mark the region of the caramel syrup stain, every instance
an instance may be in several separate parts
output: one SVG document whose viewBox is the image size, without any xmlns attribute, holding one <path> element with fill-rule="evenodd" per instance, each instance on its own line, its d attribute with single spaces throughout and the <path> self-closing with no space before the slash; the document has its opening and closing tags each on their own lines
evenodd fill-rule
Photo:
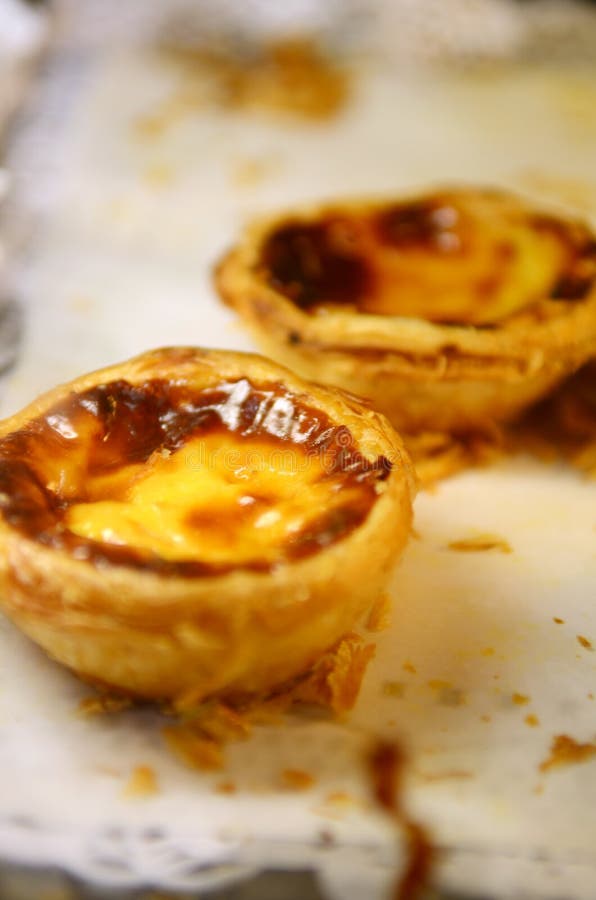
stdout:
<svg viewBox="0 0 596 900">
<path fill-rule="evenodd" d="M 254 387 L 246 378 L 199 390 L 188 385 L 157 379 L 134 385 L 120 379 L 70 396 L 25 427 L 0 439 L 0 512 L 6 522 L 27 537 L 98 566 L 119 565 L 166 574 L 192 577 L 228 572 L 234 565 L 197 560 L 167 560 L 134 547 L 97 541 L 78 536 L 66 527 L 64 518 L 71 505 L 105 499 L 119 499 L 113 476 L 130 465 L 147 463 L 154 454 L 166 456 L 181 449 L 190 439 L 208 435 L 231 436 L 241 444 L 257 439 L 273 449 L 295 447 L 321 460 L 321 479 L 334 478 L 346 492 L 346 500 L 331 511 L 324 511 L 279 548 L 279 560 L 251 559 L 241 567 L 264 572 L 279 561 L 300 559 L 334 543 L 364 522 L 377 497 L 375 487 L 388 476 L 392 464 L 384 457 L 369 461 L 357 449 L 349 429 L 334 424 L 324 412 L 303 403 L 277 383 Z M 197 511 L 189 513 L 198 528 L 210 527 L 210 522 Z M 110 475 L 110 492 L 101 494 L 101 479 Z M 122 493 L 130 482 L 123 476 Z M 255 498 L 256 502 L 265 503 L 267 498 Z"/>
<path fill-rule="evenodd" d="M 403 874 L 395 888 L 393 895 L 394 900 L 414 900 L 421 895 L 427 884 L 434 855 L 433 849 L 423 828 L 409 817 L 403 806 L 403 778 L 405 761 L 402 752 L 397 745 L 391 742 L 380 741 L 374 747 L 369 758 L 369 768 L 374 796 L 379 806 L 393 818 L 397 826 L 404 828 L 409 850 L 407 863 Z"/>
</svg>

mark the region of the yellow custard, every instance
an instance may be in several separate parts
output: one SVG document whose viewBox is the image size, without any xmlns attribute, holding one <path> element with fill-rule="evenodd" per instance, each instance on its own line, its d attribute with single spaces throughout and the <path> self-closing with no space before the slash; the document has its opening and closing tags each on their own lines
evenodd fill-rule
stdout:
<svg viewBox="0 0 596 900">
<path fill-rule="evenodd" d="M 189 441 L 175 453 L 155 453 L 144 466 L 129 466 L 129 485 L 123 490 L 123 472 L 117 473 L 116 498 L 72 504 L 65 517 L 65 525 L 75 534 L 93 541 L 135 547 L 171 560 L 199 558 L 218 564 L 240 563 L 255 558 L 276 560 L 280 548 L 315 525 L 322 509 L 328 514 L 345 506 L 349 499 L 342 474 L 326 475 L 319 455 L 309 455 L 299 446 L 275 448 L 268 442 L 254 440 L 240 443 L 231 436 L 210 435 Z M 110 493 L 109 486 L 103 481 L 102 493 Z"/>
<path fill-rule="evenodd" d="M 268 283 L 306 312 L 323 314 L 349 308 L 363 314 L 416 318 L 432 322 L 466 325 L 493 325 L 544 299 L 576 299 L 579 290 L 588 290 L 596 275 L 596 255 L 588 234 L 578 226 L 507 203 L 498 192 L 472 192 L 437 193 L 418 200 L 365 208 L 330 209 L 312 219 L 286 220 L 268 234 L 263 244 L 259 266 Z"/>
<path fill-rule="evenodd" d="M 42 543 L 70 548 L 76 558 L 154 568 L 172 563 L 207 572 L 240 566 L 268 568 L 285 559 L 306 555 L 338 539 L 364 520 L 376 496 L 376 483 L 387 475 L 386 460 L 370 463 L 356 451 L 350 432 L 332 425 L 326 416 L 281 391 L 278 385 L 257 388 L 244 379 L 194 393 L 156 380 L 136 388 L 119 381 L 73 397 L 24 431 L 9 436 L 0 447 L 6 484 L 5 515 Z M 17 462 L 16 455 L 29 458 L 29 463 Z"/>
</svg>

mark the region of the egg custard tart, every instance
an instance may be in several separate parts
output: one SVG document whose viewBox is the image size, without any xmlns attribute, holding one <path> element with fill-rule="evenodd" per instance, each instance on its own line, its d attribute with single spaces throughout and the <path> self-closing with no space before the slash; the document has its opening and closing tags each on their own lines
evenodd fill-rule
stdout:
<svg viewBox="0 0 596 900">
<path fill-rule="evenodd" d="M 305 382 L 281 367 L 255 355 L 175 347 L 154 351 L 58 387 L 0 425 L 0 606 L 13 621 L 52 656 L 84 677 L 148 698 L 265 693 L 306 670 L 356 624 L 378 598 L 409 533 L 413 487 L 411 467 L 399 437 L 385 419 L 342 392 Z"/>
<path fill-rule="evenodd" d="M 397 426 L 410 433 L 422 430 L 464 432 L 486 427 L 490 422 L 510 420 L 596 352 L 596 239 L 585 225 L 540 210 L 505 192 L 461 188 L 439 191 L 415 198 L 370 202 L 348 202 L 293 212 L 253 224 L 216 268 L 216 284 L 223 299 L 240 314 L 264 350 L 305 377 L 340 386 L 367 398 Z"/>
</svg>

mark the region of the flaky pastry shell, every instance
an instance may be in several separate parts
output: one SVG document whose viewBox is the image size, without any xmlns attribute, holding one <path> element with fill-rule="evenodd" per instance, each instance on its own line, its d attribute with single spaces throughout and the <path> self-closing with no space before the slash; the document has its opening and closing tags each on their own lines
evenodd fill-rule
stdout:
<svg viewBox="0 0 596 900">
<path fill-rule="evenodd" d="M 500 191 L 456 187 L 412 198 L 349 202 L 294 210 L 251 224 L 215 269 L 215 282 L 221 298 L 239 314 L 264 352 L 308 378 L 340 386 L 366 398 L 404 432 L 479 430 L 494 422 L 511 420 L 596 352 L 596 241 L 586 225 L 534 207 L 524 200 Z"/>
<path fill-rule="evenodd" d="M 147 698 L 175 698 L 265 693 L 306 670 L 356 624 L 378 598 L 410 532 L 413 477 L 401 440 L 386 420 L 343 392 L 309 383 L 260 356 L 192 348 L 155 350 L 58 387 L 0 424 L 0 604 L 6 615 L 54 658 L 86 678 Z M 187 557 L 171 536 L 178 528 L 177 541 L 199 541 L 200 555 Z M 215 456 L 196 457 L 205 445 Z M 216 456 L 222 447 L 233 456 Z"/>
</svg>

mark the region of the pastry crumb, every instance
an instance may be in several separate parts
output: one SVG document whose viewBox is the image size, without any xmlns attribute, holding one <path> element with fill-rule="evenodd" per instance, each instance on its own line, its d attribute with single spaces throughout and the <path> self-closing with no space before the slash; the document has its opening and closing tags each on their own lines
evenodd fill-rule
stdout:
<svg viewBox="0 0 596 900">
<path fill-rule="evenodd" d="M 419 779 L 427 783 L 440 782 L 454 780 L 469 780 L 475 778 L 474 773 L 468 770 L 449 770 L 430 773 L 424 772 L 417 772 L 416 774 Z"/>
<path fill-rule="evenodd" d="M 405 683 L 397 681 L 387 680 L 382 683 L 382 691 L 383 695 L 398 698 L 403 698 L 405 691 Z"/>
<path fill-rule="evenodd" d="M 554 736 L 550 749 L 550 754 L 539 766 L 540 771 L 545 772 L 555 767 L 575 764 L 585 762 L 596 757 L 596 743 L 581 743 L 565 734 Z"/>
<path fill-rule="evenodd" d="M 530 697 L 526 695 L 520 693 L 514 692 L 512 695 L 512 700 L 513 704 L 518 705 L 525 705 L 529 703 Z"/>
<path fill-rule="evenodd" d="M 494 550 L 506 554 L 510 554 L 513 552 L 509 543 L 504 539 L 498 536 L 490 534 L 479 534 L 479 535 L 467 538 L 455 540 L 448 543 L 447 549 L 459 552 L 485 552 Z"/>
<path fill-rule="evenodd" d="M 432 679 L 427 682 L 428 686 L 431 690 L 435 690 L 439 691 L 444 690 L 448 690 L 452 688 L 451 682 L 445 680 L 439 679 Z"/>
<path fill-rule="evenodd" d="M 224 754 L 222 746 L 214 740 L 205 737 L 195 731 L 189 725 L 179 725 L 163 728 L 162 733 L 168 747 L 178 758 L 191 768 L 201 771 L 213 771 L 222 769 L 224 765 Z"/>
<path fill-rule="evenodd" d="M 332 805 L 350 805 L 355 803 L 355 801 L 351 794 L 346 791 L 334 791 L 326 795 L 325 802 Z"/>
<path fill-rule="evenodd" d="M 215 791 L 220 794 L 224 794 L 228 795 L 237 793 L 237 788 L 236 784 L 232 781 L 223 781 L 218 783 L 215 787 Z"/>
<path fill-rule="evenodd" d="M 282 771 L 281 776 L 282 785 L 287 789 L 295 791 L 304 791 L 312 787 L 315 782 L 314 776 L 308 772 L 300 769 L 287 768 Z"/>
<path fill-rule="evenodd" d="M 127 797 L 145 797 L 154 795 L 159 793 L 159 789 L 157 776 L 153 768 L 147 765 L 140 765 L 135 767 L 125 788 L 122 794 Z"/>
<path fill-rule="evenodd" d="M 224 766 L 224 746 L 228 743 L 245 739 L 251 735 L 252 727 L 247 715 L 219 701 L 202 703 L 195 707 L 184 707 L 183 722 L 163 729 L 163 734 L 169 748 L 190 767 L 201 770 L 218 770 Z"/>
<path fill-rule="evenodd" d="M 374 645 L 365 643 L 359 635 L 351 632 L 335 648 L 319 660 L 305 679 L 297 683 L 290 694 L 296 702 L 311 703 L 325 707 L 336 713 L 344 713 L 352 709 L 359 694 L 361 683 L 367 667 L 375 653 Z"/>
<path fill-rule="evenodd" d="M 91 717 L 101 715 L 105 715 L 120 712 L 130 708 L 133 704 L 132 698 L 123 696 L 106 694 L 104 695 L 95 695 L 84 698 L 78 703 L 77 712 L 81 717 Z"/>
<path fill-rule="evenodd" d="M 383 593 L 371 609 L 366 624 L 367 630 L 373 632 L 379 632 L 387 629 L 391 623 L 391 607 L 392 603 L 391 596 L 387 593 Z"/>
</svg>

